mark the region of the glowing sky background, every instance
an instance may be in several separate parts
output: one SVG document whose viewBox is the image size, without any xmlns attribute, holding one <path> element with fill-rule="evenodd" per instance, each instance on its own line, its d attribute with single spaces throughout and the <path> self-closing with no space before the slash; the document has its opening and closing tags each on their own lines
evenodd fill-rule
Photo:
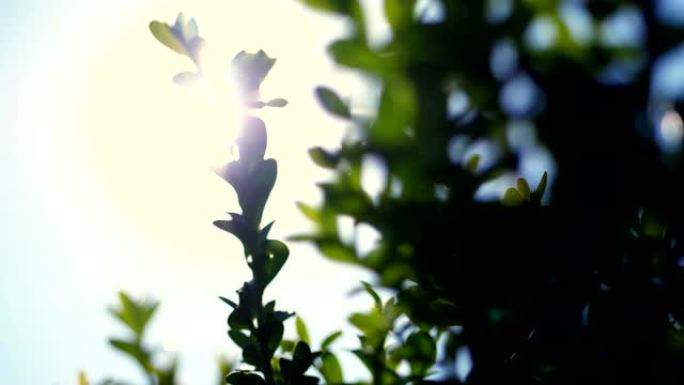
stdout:
<svg viewBox="0 0 684 385">
<path fill-rule="evenodd" d="M 344 124 L 323 113 L 313 98 L 313 88 L 320 83 L 335 87 L 343 95 L 352 95 L 352 106 L 363 108 L 373 101 L 363 80 L 336 69 L 324 53 L 326 44 L 346 29 L 340 20 L 308 12 L 296 0 L 3 0 L 0 9 L 0 152 L 2 163 L 0 254 L 0 383 L 18 385 L 75 385 L 78 371 L 85 370 L 94 381 L 110 375 L 140 383 L 138 371 L 122 356 L 108 348 L 105 337 L 124 332 L 105 311 L 120 289 L 162 300 L 149 340 L 181 355 L 180 379 L 186 385 L 213 384 L 216 380 L 216 355 L 238 353 L 225 334 L 228 309 L 216 296 L 231 296 L 248 276 L 239 243 L 210 224 L 239 208 L 231 188 L 211 171 L 211 166 L 230 159 L 228 145 L 234 133 L 236 114 L 231 107 L 230 92 L 219 83 L 237 51 L 263 49 L 278 61 L 262 88 L 264 98 L 285 97 L 291 104 L 262 114 L 269 127 L 269 155 L 278 160 L 280 174 L 263 219 L 277 221 L 271 235 L 277 239 L 308 230 L 309 223 L 295 209 L 295 201 L 314 203 L 320 199 L 314 182 L 329 177 L 310 163 L 305 150 L 314 144 L 333 148 L 344 132 Z M 307 245 L 291 244 L 291 259 L 267 293 L 282 309 L 295 310 L 307 320 L 314 342 L 330 331 L 344 327 L 349 312 L 364 309 L 369 301 L 345 295 L 365 274 L 357 270 L 328 262 Z M 198 20 L 201 35 L 207 38 L 212 75 L 208 86 L 179 87 L 170 80 L 177 72 L 193 69 L 190 62 L 157 43 L 147 29 L 151 19 L 172 22 L 180 11 Z M 684 90 L 684 47 L 655 77 L 658 88 L 672 94 Z M 378 16 L 382 2 L 369 0 L 371 44 L 379 44 L 387 35 L 387 25 Z M 660 0 L 659 14 L 681 23 L 684 18 L 684 0 Z M 635 35 L 631 23 L 614 26 L 613 34 Z M 375 179 L 372 173 L 365 176 L 369 189 Z M 354 341 L 350 331 L 342 342 Z"/>
<path fill-rule="evenodd" d="M 278 238 L 308 230 L 308 223 L 295 209 L 294 201 L 316 202 L 319 198 L 314 182 L 327 177 L 308 160 L 306 149 L 315 144 L 333 147 L 344 131 L 344 124 L 324 114 L 313 99 L 313 88 L 319 84 L 331 85 L 343 92 L 362 89 L 362 81 L 335 69 L 324 53 L 325 45 L 346 27 L 336 19 L 311 13 L 294 1 L 262 1 L 206 0 L 182 1 L 4 0 L 0 14 L 0 81 L 0 127 L 3 164 L 0 301 L 0 381 L 7 384 L 75 384 L 79 369 L 85 370 L 94 381 L 110 375 L 139 382 L 140 375 L 128 359 L 107 348 L 106 337 L 124 331 L 105 311 L 120 289 L 162 300 L 149 340 L 181 354 L 180 380 L 185 384 L 215 384 L 217 354 L 238 352 L 225 334 L 228 309 L 216 296 L 231 295 L 249 275 L 238 242 L 210 224 L 239 207 L 230 188 L 209 167 L 230 158 L 227 145 L 234 134 L 234 115 L 220 87 L 179 87 L 170 80 L 175 73 L 192 68 L 191 63 L 154 41 L 147 24 L 154 19 L 172 22 L 179 11 L 197 19 L 217 73 L 224 71 L 237 51 L 262 49 L 279 60 L 263 86 L 263 97 L 285 97 L 291 105 L 262 114 L 269 127 L 269 154 L 280 162 L 280 175 L 263 219 L 277 221 L 271 236 Z M 290 260 L 266 296 L 277 299 L 280 308 L 297 311 L 308 321 L 314 341 L 345 324 L 346 315 L 368 304 L 345 294 L 365 276 L 360 271 L 328 262 L 306 245 L 292 244 Z"/>
</svg>

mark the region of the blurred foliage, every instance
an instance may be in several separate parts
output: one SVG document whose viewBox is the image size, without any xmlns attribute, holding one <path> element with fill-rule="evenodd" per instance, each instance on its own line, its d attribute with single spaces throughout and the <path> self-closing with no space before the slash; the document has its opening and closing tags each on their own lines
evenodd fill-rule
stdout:
<svg viewBox="0 0 684 385">
<path fill-rule="evenodd" d="M 682 161 L 682 95 L 661 89 L 660 65 L 684 40 L 683 26 L 658 19 L 655 1 L 496 0 L 384 0 L 384 18 L 389 30 L 382 42 L 373 36 L 376 22 L 359 0 L 300 0 L 310 8 L 346 20 L 349 34 L 331 43 L 327 51 L 338 65 L 357 72 L 377 85 L 377 105 L 360 117 L 353 100 L 324 85 L 313 90 L 322 107 L 334 117 L 347 121 L 351 132 L 335 150 L 314 147 L 308 152 L 316 164 L 334 172 L 334 180 L 319 184 L 324 201 L 316 207 L 299 201 L 298 207 L 315 225 L 315 231 L 291 238 L 312 243 L 328 258 L 376 272 L 377 281 L 359 286 L 374 301 L 371 309 L 348 317 L 358 334 L 358 346 L 349 349 L 369 372 L 358 384 L 684 384 L 684 271 L 682 239 L 684 235 L 684 165 Z M 295 317 L 296 340 L 283 339 L 284 322 L 295 314 L 277 309 L 274 301 L 264 303 L 263 293 L 289 258 L 289 250 L 283 242 L 267 238 L 273 222 L 262 226 L 262 213 L 277 177 L 277 161 L 264 158 L 268 135 L 264 122 L 249 112 L 236 142 L 240 157 L 219 172 L 235 190 L 241 210 L 214 224 L 240 240 L 252 278 L 237 291 L 237 299 L 220 297 L 230 308 L 228 336 L 243 353 L 239 371 L 223 366 L 229 384 L 347 384 L 333 344 L 342 333 L 332 330 L 315 351 L 305 322 Z M 153 383 L 173 383 L 174 364 L 164 370 L 152 365 L 151 352 L 142 345 L 142 333 L 156 305 L 122 301 L 122 308 L 114 314 L 133 331 L 132 340 L 111 340 L 113 346 L 134 358 Z M 232 64 L 245 107 L 284 107 L 286 100 L 260 101 L 259 87 L 276 61 L 261 52 L 237 54 Z M 153 21 L 149 27 L 159 42 L 196 63 L 198 73 L 176 75 L 177 82 L 201 75 L 200 49 L 205 42 L 198 36 L 196 23 L 180 15 L 174 25 Z M 354 239 L 342 235 L 344 221 L 354 223 Z M 393 294 L 383 299 L 376 290 L 381 287 Z M 368 174 L 380 189 L 368 187 Z M 375 235 L 370 245 L 364 232 Z"/>
<path fill-rule="evenodd" d="M 148 345 L 144 340 L 151 321 L 159 305 L 158 301 L 135 299 L 123 292 L 119 292 L 119 304 L 109 308 L 110 314 L 121 322 L 128 331 L 128 335 L 124 337 L 113 337 L 108 340 L 111 347 L 133 360 L 140 369 L 149 385 L 179 385 L 176 375 L 178 365 L 178 360 L 174 353 L 166 351 L 160 348 Z M 234 362 L 221 357 L 217 360 L 221 380 L 219 384 L 224 383 L 223 379 L 235 366 Z M 130 385 L 130 383 L 112 378 L 106 378 L 97 384 L 102 385 Z M 79 372 L 78 385 L 90 385 L 91 383 L 85 372 Z"/>
<path fill-rule="evenodd" d="M 418 328 L 392 357 L 404 357 L 410 365 L 411 377 L 392 378 L 392 362 L 363 358 L 377 383 L 425 382 L 426 367 L 437 364 L 429 383 L 507 384 L 684 383 L 682 332 L 684 273 L 681 261 L 684 226 L 681 101 L 656 87 L 655 79 L 661 59 L 684 41 L 684 28 L 658 20 L 655 2 L 640 1 L 464 0 L 384 1 L 384 12 L 390 31 L 379 43 L 359 0 L 301 0 L 312 8 L 344 18 L 351 26 L 349 34 L 331 43 L 327 51 L 340 66 L 355 70 L 379 84 L 377 106 L 370 119 L 355 115 L 355 106 L 326 86 L 315 93 L 324 109 L 337 118 L 346 118 L 355 133 L 334 150 L 315 148 L 309 152 L 316 165 L 336 171 L 335 181 L 320 184 L 324 199 L 319 208 L 300 203 L 301 212 L 316 224 L 316 232 L 293 237 L 312 242 L 329 258 L 376 271 L 379 284 L 396 292 L 398 306 Z M 353 315 L 351 322 L 371 338 L 362 342 L 362 351 L 378 349 L 389 318 L 379 305 L 371 314 Z M 354 222 L 356 238 L 350 240 L 341 236 L 340 220 Z M 370 228 L 377 236 L 370 252 L 361 234 Z M 381 191 L 373 191 L 364 181 L 364 174 L 374 175 Z M 545 162 L 530 168 L 532 154 L 543 154 Z M 434 341 L 441 343 L 444 357 L 434 357 Z M 483 193 L 498 185 L 494 197 Z"/>
</svg>

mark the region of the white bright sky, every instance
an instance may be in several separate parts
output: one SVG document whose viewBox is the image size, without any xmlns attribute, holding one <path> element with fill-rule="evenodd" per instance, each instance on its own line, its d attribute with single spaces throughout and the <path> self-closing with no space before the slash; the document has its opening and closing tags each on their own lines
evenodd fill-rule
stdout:
<svg viewBox="0 0 684 385">
<path fill-rule="evenodd" d="M 361 80 L 336 70 L 324 52 L 326 43 L 344 32 L 344 24 L 333 18 L 311 13 L 294 0 L 145 0 L 3 0 L 0 12 L 0 142 L 2 161 L 0 260 L 0 382 L 7 384 L 74 384 L 81 368 L 95 381 L 109 375 L 140 382 L 140 375 L 124 357 L 108 348 L 105 337 L 124 332 L 105 311 L 120 289 L 163 300 L 149 340 L 181 353 L 181 381 L 187 385 L 216 383 L 215 356 L 238 352 L 226 336 L 227 307 L 216 296 L 231 296 L 249 275 L 238 242 L 210 224 L 239 208 L 230 187 L 210 171 L 210 166 L 230 157 L 226 146 L 233 134 L 233 117 L 218 87 L 181 88 L 170 80 L 175 73 L 193 68 L 188 61 L 157 43 L 147 29 L 152 19 L 172 22 L 179 11 L 197 19 L 217 69 L 223 70 L 237 51 L 263 49 L 278 61 L 263 87 L 264 98 L 283 97 L 291 101 L 289 106 L 263 114 L 269 128 L 269 154 L 279 161 L 280 175 L 263 219 L 277 221 L 271 236 L 278 238 L 308 230 L 308 222 L 295 210 L 294 201 L 316 202 L 319 198 L 314 182 L 327 176 L 310 163 L 305 150 L 312 145 L 335 146 L 344 131 L 344 124 L 322 113 L 311 92 L 317 84 L 330 84 L 346 95 L 364 88 Z M 346 314 L 365 308 L 368 302 L 349 299 L 345 293 L 366 276 L 360 271 L 326 261 L 307 245 L 292 244 L 290 260 L 266 296 L 277 300 L 279 308 L 298 311 L 308 323 L 314 340 L 346 324 Z"/>
</svg>

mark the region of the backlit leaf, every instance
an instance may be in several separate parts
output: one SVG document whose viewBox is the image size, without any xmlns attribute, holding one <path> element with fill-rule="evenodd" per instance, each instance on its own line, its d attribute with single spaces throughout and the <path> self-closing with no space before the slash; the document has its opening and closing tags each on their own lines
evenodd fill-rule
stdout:
<svg viewBox="0 0 684 385">
<path fill-rule="evenodd" d="M 331 89 L 327 87 L 320 86 L 315 89 L 315 92 L 318 100 L 327 112 L 339 117 L 346 118 L 350 118 L 350 112 L 349 108 L 345 102 L 338 96 L 336 92 Z"/>
</svg>

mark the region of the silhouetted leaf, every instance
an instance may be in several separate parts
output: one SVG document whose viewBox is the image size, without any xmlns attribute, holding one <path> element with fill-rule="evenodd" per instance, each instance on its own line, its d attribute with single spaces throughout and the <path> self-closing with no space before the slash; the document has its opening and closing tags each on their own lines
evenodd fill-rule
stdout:
<svg viewBox="0 0 684 385">
<path fill-rule="evenodd" d="M 293 356 L 293 369 L 295 373 L 300 375 L 304 373 L 311 365 L 313 361 L 314 357 L 311 352 L 310 348 L 306 342 L 300 341 L 296 344 Z"/>
<path fill-rule="evenodd" d="M 531 195 L 531 200 L 538 202 L 540 202 L 543 198 L 547 185 L 548 179 L 548 173 L 545 171 L 537 186 L 535 190 Z"/>
<path fill-rule="evenodd" d="M 267 135 L 265 123 L 261 119 L 250 116 L 245 120 L 236 142 L 238 146 L 239 150 L 240 161 L 247 162 L 251 164 L 263 159 L 267 144 Z"/>
<path fill-rule="evenodd" d="M 344 118 L 348 118 L 351 116 L 349 108 L 345 102 L 331 89 L 327 87 L 320 86 L 315 89 L 315 91 L 317 98 L 326 111 L 336 116 Z"/>
<path fill-rule="evenodd" d="M 336 168 L 339 158 L 335 155 L 324 149 L 320 147 L 313 147 L 308 150 L 309 155 L 312 160 L 319 166 L 323 168 L 332 169 Z"/>
<path fill-rule="evenodd" d="M 258 345 L 254 344 L 251 344 L 242 349 L 242 358 L 245 363 L 252 365 L 256 367 L 260 364 L 262 360 L 262 356 L 260 351 Z"/>
<path fill-rule="evenodd" d="M 228 333 L 230 337 L 239 347 L 244 349 L 245 348 L 251 343 L 250 337 L 241 332 L 237 330 L 230 330 Z"/>
<path fill-rule="evenodd" d="M 283 322 L 288 319 L 295 315 L 295 313 L 294 312 L 280 311 L 275 311 L 274 314 L 274 319 L 279 320 L 277 321 Z"/>
<path fill-rule="evenodd" d="M 278 98 L 270 100 L 264 104 L 266 106 L 281 108 L 279 107 L 285 107 L 288 103 L 288 101 L 282 98 Z"/>
<path fill-rule="evenodd" d="M 250 316 L 249 312 L 241 302 L 240 306 L 233 311 L 228 318 L 228 323 L 231 328 L 240 330 L 243 329 L 251 330 L 253 327 L 251 315 Z"/>
<path fill-rule="evenodd" d="M 260 375 L 255 372 L 251 371 L 238 371 L 229 374 L 226 379 L 226 382 L 233 385 L 265 385 L 266 383 L 264 379 Z"/>
<path fill-rule="evenodd" d="M 214 225 L 220 229 L 233 234 L 242 244 L 245 250 L 245 256 L 252 254 L 257 247 L 257 240 L 254 233 L 247 222 L 245 221 L 244 217 L 238 214 L 231 214 L 232 218 L 231 220 L 218 220 L 213 222 Z"/>
<path fill-rule="evenodd" d="M 263 240 L 267 239 L 269 232 L 275 221 L 272 221 L 262 228 L 260 232 L 260 236 Z"/>
<path fill-rule="evenodd" d="M 264 284 L 268 284 L 274 279 L 287 260 L 289 253 L 287 246 L 282 242 L 275 240 L 267 240 L 267 249 L 270 254 L 270 258 L 267 259 L 264 269 L 265 276 L 265 280 Z"/>
<path fill-rule="evenodd" d="M 184 55 L 188 53 L 183 45 L 172 32 L 170 27 L 166 24 L 158 21 L 152 21 L 149 25 L 149 29 L 157 40 L 169 48 L 178 53 Z"/>
<path fill-rule="evenodd" d="M 272 356 L 275 351 L 278 347 L 282 339 L 283 331 L 284 330 L 283 325 L 280 321 L 272 321 L 260 326 L 259 333 L 260 331 L 260 339 L 266 343 L 263 347 L 265 349 L 264 354 L 268 356 L 268 357 Z"/>
<path fill-rule="evenodd" d="M 225 303 L 232 307 L 233 309 L 237 308 L 238 305 L 236 303 L 229 299 L 221 296 L 219 296 L 219 300 L 220 299 Z"/>
<path fill-rule="evenodd" d="M 256 54 L 252 54 L 242 51 L 236 55 L 232 61 L 232 69 L 237 79 L 240 88 L 247 101 L 257 93 L 263 80 L 270 71 L 277 60 L 266 56 L 265 51 L 259 50 Z"/>
</svg>

